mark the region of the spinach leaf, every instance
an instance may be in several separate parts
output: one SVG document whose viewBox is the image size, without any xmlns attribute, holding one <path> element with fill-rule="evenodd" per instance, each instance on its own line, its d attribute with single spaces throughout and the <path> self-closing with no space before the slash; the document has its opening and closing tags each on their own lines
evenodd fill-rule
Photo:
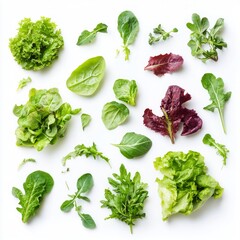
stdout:
<svg viewBox="0 0 240 240">
<path fill-rule="evenodd" d="M 129 159 L 130 159 L 141 156 L 145 154 L 149 151 L 152 146 L 152 141 L 147 137 L 143 135 L 135 133 L 136 132 L 129 132 L 124 135 L 120 144 L 112 144 L 115 146 L 119 148 L 122 155 Z"/>
<path fill-rule="evenodd" d="M 37 208 L 38 209 L 46 194 L 50 192 L 51 191 L 54 184 L 54 180 L 53 179 L 48 173 L 41 171 L 35 171 L 28 175 L 24 184 L 23 185 L 24 191 L 25 189 L 25 194 L 22 193 L 18 188 L 14 187 L 12 189 L 12 193 L 15 197 L 19 199 L 19 205 L 22 206 L 17 208 L 17 209 L 22 215 L 22 221 L 25 223 L 29 221 L 37 212 Z"/>
<path fill-rule="evenodd" d="M 90 96 L 94 94 L 99 87 L 104 77 L 105 71 L 105 59 L 101 56 L 96 56 L 98 57 L 94 57 L 87 60 L 74 70 L 71 74 L 66 83 L 68 88 L 68 89 L 77 94 L 83 96 Z"/>
<path fill-rule="evenodd" d="M 119 103 L 115 101 L 111 101 L 113 102 L 106 103 L 103 108 L 102 113 L 102 120 L 105 126 L 108 130 L 110 130 L 114 129 L 126 121 L 129 115 L 129 109 L 123 104 Z"/>
<path fill-rule="evenodd" d="M 129 104 L 133 106 L 137 105 L 135 101 L 138 89 L 137 85 L 135 80 L 131 80 L 121 79 L 117 79 L 114 84 L 113 86 L 113 90 L 115 94 L 116 98 Z"/>
<path fill-rule="evenodd" d="M 83 113 L 81 116 L 82 127 L 83 129 L 84 130 L 87 125 L 88 127 L 88 123 L 89 124 L 91 120 L 91 116 L 88 114 Z"/>
<path fill-rule="evenodd" d="M 64 201 L 60 207 L 60 209 L 64 212 L 70 212 L 75 205 L 75 210 L 78 214 L 82 221 L 83 226 L 87 228 L 92 229 L 96 227 L 96 225 L 94 221 L 90 215 L 89 214 L 85 214 L 81 212 L 82 206 L 78 204 L 78 203 L 77 199 L 81 199 L 85 201 L 90 201 L 87 197 L 82 195 L 84 193 L 85 193 L 89 192 L 92 188 L 94 184 L 92 176 L 90 173 L 85 173 L 87 174 L 83 174 L 77 181 L 77 192 L 74 194 L 68 196 L 72 198 L 69 200 Z"/>
<path fill-rule="evenodd" d="M 92 31 L 84 30 L 79 37 L 77 43 L 78 46 L 90 43 L 94 41 L 98 32 L 107 33 L 107 28 L 109 27 L 105 24 L 101 23 L 99 23 Z"/>
<path fill-rule="evenodd" d="M 202 86 L 208 91 L 210 98 L 210 99 L 212 102 L 211 104 L 203 108 L 206 110 L 208 110 L 214 112 L 215 108 L 216 109 L 218 110 L 222 126 L 224 133 L 226 133 L 226 129 L 224 119 L 224 109 L 226 102 L 230 99 L 231 95 L 231 92 L 224 93 L 224 83 L 222 79 L 221 78 L 217 78 L 211 73 L 208 73 L 204 74 L 201 80 Z"/>
<path fill-rule="evenodd" d="M 134 14 L 130 11 L 123 11 L 118 17 L 118 30 L 123 41 L 123 51 L 125 54 L 125 60 L 129 60 L 130 51 L 129 46 L 129 45 L 133 44 L 136 38 L 139 31 L 139 24 L 138 20 Z"/>
<path fill-rule="evenodd" d="M 206 134 L 203 139 L 204 140 L 202 140 L 204 144 L 214 147 L 217 151 L 218 154 L 223 157 L 223 164 L 226 165 L 226 161 L 228 156 L 229 150 L 224 146 L 226 145 L 221 144 L 216 142 L 214 138 L 209 134 Z"/>
<path fill-rule="evenodd" d="M 133 178 L 131 178 L 131 173 L 126 170 L 125 166 L 121 163 L 120 170 L 120 174 L 113 173 L 113 178 L 108 178 L 108 183 L 112 186 L 112 190 L 108 189 L 105 189 L 105 200 L 101 201 L 102 205 L 101 207 L 107 208 L 111 210 L 111 214 L 105 219 L 109 219 L 114 218 L 119 220 L 128 224 L 130 228 L 130 232 L 132 233 L 135 222 L 139 219 L 145 217 L 145 213 L 143 212 L 145 200 L 148 198 L 148 192 L 146 189 L 148 185 L 145 183 L 141 182 L 141 176 L 139 172 L 136 172 Z"/>
</svg>

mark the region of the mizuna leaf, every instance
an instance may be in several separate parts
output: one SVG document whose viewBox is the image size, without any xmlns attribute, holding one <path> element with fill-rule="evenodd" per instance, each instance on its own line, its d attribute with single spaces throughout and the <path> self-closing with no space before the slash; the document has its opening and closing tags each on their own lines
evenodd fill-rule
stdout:
<svg viewBox="0 0 240 240">
<path fill-rule="evenodd" d="M 161 54 L 157 56 L 151 57 L 150 58 L 148 62 L 148 65 L 143 69 L 153 71 L 154 74 L 158 76 L 161 76 L 165 74 L 166 73 L 171 73 L 176 71 L 182 66 L 183 62 L 183 58 L 179 55 L 176 55 L 171 53 L 169 54 Z"/>
</svg>

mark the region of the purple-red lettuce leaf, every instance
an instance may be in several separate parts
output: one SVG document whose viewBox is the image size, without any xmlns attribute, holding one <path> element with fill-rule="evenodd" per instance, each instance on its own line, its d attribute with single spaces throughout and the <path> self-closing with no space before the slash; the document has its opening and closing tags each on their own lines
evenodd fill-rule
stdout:
<svg viewBox="0 0 240 240">
<path fill-rule="evenodd" d="M 153 71 L 154 74 L 158 76 L 161 76 L 165 74 L 166 73 L 171 73 L 176 71 L 182 66 L 183 62 L 183 58 L 179 55 L 178 55 L 170 53 L 168 54 L 161 54 L 157 56 L 151 57 L 150 58 L 148 62 L 148 65 L 143 69 Z"/>
<path fill-rule="evenodd" d="M 174 143 L 176 134 L 180 127 L 181 123 L 183 124 L 183 129 L 181 135 L 184 136 L 197 132 L 202 126 L 202 121 L 195 111 L 196 110 L 191 110 L 184 107 L 181 105 L 191 99 L 191 95 L 185 92 L 185 90 L 177 86 L 173 85 L 174 86 L 169 86 L 164 98 L 162 100 L 160 108 L 163 113 L 162 118 L 156 115 L 148 108 L 144 111 L 143 120 L 144 125 L 153 130 L 160 133 L 161 135 L 170 137 L 172 143 Z"/>
</svg>

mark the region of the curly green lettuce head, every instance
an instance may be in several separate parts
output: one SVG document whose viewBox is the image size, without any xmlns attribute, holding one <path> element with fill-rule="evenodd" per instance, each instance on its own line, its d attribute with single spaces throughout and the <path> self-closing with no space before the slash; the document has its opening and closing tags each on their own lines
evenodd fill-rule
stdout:
<svg viewBox="0 0 240 240">
<path fill-rule="evenodd" d="M 61 30 L 56 29 L 56 24 L 52 22 L 50 18 L 41 17 L 41 19 L 33 23 L 30 18 L 25 18 L 19 22 L 19 27 L 17 35 L 9 40 L 9 47 L 15 60 L 21 65 L 23 69 L 36 71 L 44 68 L 50 66 L 53 62 L 58 56 L 60 49 L 63 48 L 64 43 L 63 38 L 61 35 Z"/>
</svg>

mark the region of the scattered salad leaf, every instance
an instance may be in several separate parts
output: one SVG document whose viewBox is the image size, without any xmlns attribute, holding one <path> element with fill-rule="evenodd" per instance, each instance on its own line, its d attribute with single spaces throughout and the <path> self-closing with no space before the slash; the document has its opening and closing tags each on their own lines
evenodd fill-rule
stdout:
<svg viewBox="0 0 240 240">
<path fill-rule="evenodd" d="M 130 80 L 132 81 L 125 79 L 117 79 L 114 83 L 113 88 L 116 98 L 133 106 L 137 105 L 136 104 L 136 100 L 135 100 L 137 95 L 138 89 L 137 85 L 135 80 Z"/>
<path fill-rule="evenodd" d="M 108 130 L 111 130 L 116 128 L 120 125 L 124 123 L 127 119 L 129 115 L 129 109 L 123 104 L 119 103 L 115 101 L 113 101 L 105 104 L 102 111 L 102 120 L 105 126 Z"/>
<path fill-rule="evenodd" d="M 64 157 L 62 161 L 63 166 L 67 165 L 66 164 L 66 161 L 72 158 L 76 158 L 76 157 L 84 155 L 88 158 L 90 156 L 92 156 L 95 160 L 98 156 L 99 157 L 104 160 L 109 164 L 110 164 L 110 159 L 103 155 L 103 153 L 98 151 L 98 150 L 95 143 L 93 143 L 93 145 L 89 147 L 87 147 L 83 144 L 75 146 L 74 150 L 75 151 L 71 152 Z"/>
<path fill-rule="evenodd" d="M 197 114 L 194 110 L 190 110 L 181 105 L 183 104 L 191 99 L 191 95 L 187 93 L 185 95 L 185 90 L 175 85 L 171 85 L 168 89 L 165 96 L 162 100 L 160 107 L 163 113 L 163 117 L 156 116 L 148 107 L 144 112 L 143 119 L 144 117 L 144 121 L 145 126 L 159 133 L 164 136 L 169 136 L 172 143 L 174 143 L 177 131 L 179 130 L 181 122 L 183 124 L 183 129 L 181 135 L 184 136 L 192 134 L 196 132 L 201 129 L 202 125 L 202 120 Z"/>
<path fill-rule="evenodd" d="M 60 208 L 63 212 L 70 212 L 75 206 L 75 209 L 82 221 L 83 226 L 90 229 L 94 229 L 96 226 L 96 225 L 92 217 L 88 214 L 86 214 L 82 213 L 81 209 L 82 209 L 81 205 L 78 205 L 78 199 L 90 202 L 89 198 L 81 194 L 86 193 L 88 193 L 92 188 L 94 184 L 92 176 L 90 173 L 87 173 L 83 175 L 77 180 L 77 192 L 74 194 L 69 196 L 71 199 L 63 202 Z"/>
<path fill-rule="evenodd" d="M 186 25 L 191 31 L 191 36 L 190 34 L 191 39 L 188 43 L 188 45 L 191 49 L 191 55 L 205 62 L 211 59 L 211 60 L 218 61 L 218 54 L 217 49 L 223 50 L 222 49 L 227 47 L 227 43 L 222 39 L 221 34 L 222 30 L 224 26 L 224 20 L 223 18 L 219 18 L 216 22 L 213 28 L 209 30 L 209 20 L 205 17 L 201 18 L 198 14 L 194 13 L 193 15 L 192 13 L 192 21 L 193 23 L 188 22 Z"/>
<path fill-rule="evenodd" d="M 104 77 L 105 71 L 105 59 L 101 56 L 96 56 L 98 57 L 94 57 L 87 60 L 74 70 L 71 74 L 66 83 L 68 88 L 68 89 L 77 94 L 83 96 L 90 96 L 94 94 L 99 87 Z"/>
<path fill-rule="evenodd" d="M 15 105 L 13 112 L 18 118 L 18 127 L 15 132 L 17 140 L 16 145 L 19 146 L 24 146 L 33 147 L 39 151 L 43 149 L 49 144 L 55 144 L 58 140 L 60 138 L 64 137 L 67 127 L 68 123 L 73 115 L 77 114 L 80 110 L 71 108 L 70 104 L 66 103 L 62 103 L 62 99 L 58 91 L 58 89 L 54 88 L 47 90 L 45 89 L 37 90 L 33 88 L 29 92 L 29 98 L 28 102 L 24 105 Z"/>
<path fill-rule="evenodd" d="M 46 194 L 47 194 L 51 191 L 54 184 L 54 180 L 53 179 L 48 173 L 41 171 L 35 171 L 28 175 L 25 182 L 23 186 L 25 193 L 24 193 L 19 189 L 15 187 L 12 188 L 12 195 L 19 199 L 19 205 L 22 206 L 17 208 L 17 209 L 22 215 L 22 221 L 25 223 L 29 221 L 33 216 L 37 214 L 37 210 L 38 210 Z"/>
<path fill-rule="evenodd" d="M 175 54 L 169 53 L 171 54 L 161 54 L 157 56 L 151 57 L 150 58 L 148 62 L 148 65 L 143 69 L 153 71 L 154 74 L 158 76 L 161 76 L 165 74 L 166 73 L 171 73 L 176 71 L 179 70 L 183 63 L 183 58 L 180 56 Z"/>
<path fill-rule="evenodd" d="M 199 152 L 189 151 L 188 153 L 178 152 L 168 152 L 162 157 L 157 157 L 154 163 L 155 169 L 160 171 L 164 175 L 162 179 L 157 179 L 159 195 L 161 199 L 162 211 L 162 216 L 163 220 L 167 220 L 171 216 L 178 213 L 188 215 L 202 207 L 208 199 L 212 197 L 216 199 L 221 197 L 223 193 L 223 189 L 214 178 L 207 174 L 207 168 L 204 162 L 204 158 Z"/>
<path fill-rule="evenodd" d="M 218 110 L 222 126 L 224 133 L 226 133 L 226 130 L 224 118 L 224 109 L 226 102 L 230 99 L 231 95 L 231 92 L 224 93 L 224 83 L 222 79 L 221 78 L 217 78 L 211 73 L 208 73 L 204 74 L 201 80 L 202 86 L 208 91 L 210 98 L 210 99 L 212 102 L 211 104 L 203 108 L 206 110 L 208 110 L 214 112 L 215 108 L 216 109 Z"/>
<path fill-rule="evenodd" d="M 99 23 L 92 31 L 84 30 L 79 37 L 77 43 L 78 46 L 83 45 L 93 42 L 96 38 L 98 32 L 105 33 L 107 33 L 107 30 L 108 26 L 107 25 L 103 23 Z"/>
<path fill-rule="evenodd" d="M 139 24 L 138 20 L 132 11 L 123 11 L 118 17 L 118 30 L 123 41 L 123 51 L 125 55 L 125 60 L 129 60 L 130 51 L 129 46 L 133 44 L 135 41 L 139 31 Z"/>
<path fill-rule="evenodd" d="M 143 135 L 135 133 L 136 132 L 129 132 L 124 135 L 120 144 L 113 144 L 113 146 L 115 146 L 119 148 L 122 155 L 129 159 L 130 159 L 141 156 L 145 154 L 149 151 L 152 146 L 152 141 L 147 137 Z"/>
<path fill-rule="evenodd" d="M 223 157 L 223 164 L 226 165 L 226 161 L 228 156 L 229 151 L 226 147 L 225 145 L 217 143 L 213 137 L 209 134 L 206 134 L 203 139 L 204 140 L 202 140 L 204 144 L 214 147 L 217 151 L 218 154 Z"/>
<path fill-rule="evenodd" d="M 18 169 L 19 169 L 24 165 L 29 162 L 37 163 L 36 162 L 36 160 L 32 158 L 26 158 L 28 159 L 23 159 L 21 163 L 19 164 Z"/>
<path fill-rule="evenodd" d="M 50 18 L 41 17 L 41 19 L 33 23 L 30 18 L 25 18 L 19 22 L 19 26 L 18 33 L 14 38 L 10 38 L 9 47 L 15 60 L 21 65 L 23 69 L 36 71 L 42 69 L 51 65 L 56 58 L 58 58 L 59 52 L 63 47 L 64 43 L 63 38 L 61 35 L 61 30 L 56 30 L 56 25 L 53 21 L 52 23 Z"/>
<path fill-rule="evenodd" d="M 24 78 L 21 80 L 20 81 L 18 86 L 17 91 L 25 87 L 28 83 L 32 82 L 32 80 L 29 76 L 28 78 Z"/>
<path fill-rule="evenodd" d="M 91 121 L 91 116 L 89 114 L 83 113 L 81 116 L 82 127 L 83 129 L 84 130 L 86 126 L 88 126 Z"/>
<path fill-rule="evenodd" d="M 113 175 L 114 178 L 108 178 L 108 183 L 112 186 L 113 190 L 105 189 L 105 200 L 101 201 L 102 205 L 101 207 L 110 209 L 111 213 L 106 219 L 114 218 L 124 222 L 129 225 L 132 234 L 132 229 L 138 219 L 145 217 L 145 213 L 143 213 L 144 203 L 148 196 L 148 192 L 146 189 L 148 185 L 145 183 L 141 182 L 141 176 L 139 172 L 136 172 L 133 178 L 131 178 L 131 173 L 126 170 L 125 166 L 121 163 L 120 169 L 120 173 L 119 175 L 115 173 Z"/>
<path fill-rule="evenodd" d="M 175 33 L 179 31 L 178 30 L 177 28 L 173 28 L 171 31 L 167 32 L 162 28 L 161 24 L 159 24 L 158 27 L 157 27 L 153 29 L 153 33 L 150 33 L 149 35 L 149 39 L 148 41 L 149 45 L 152 45 L 162 40 L 164 41 L 168 39 L 170 36 L 171 38 L 171 33 Z"/>
</svg>

